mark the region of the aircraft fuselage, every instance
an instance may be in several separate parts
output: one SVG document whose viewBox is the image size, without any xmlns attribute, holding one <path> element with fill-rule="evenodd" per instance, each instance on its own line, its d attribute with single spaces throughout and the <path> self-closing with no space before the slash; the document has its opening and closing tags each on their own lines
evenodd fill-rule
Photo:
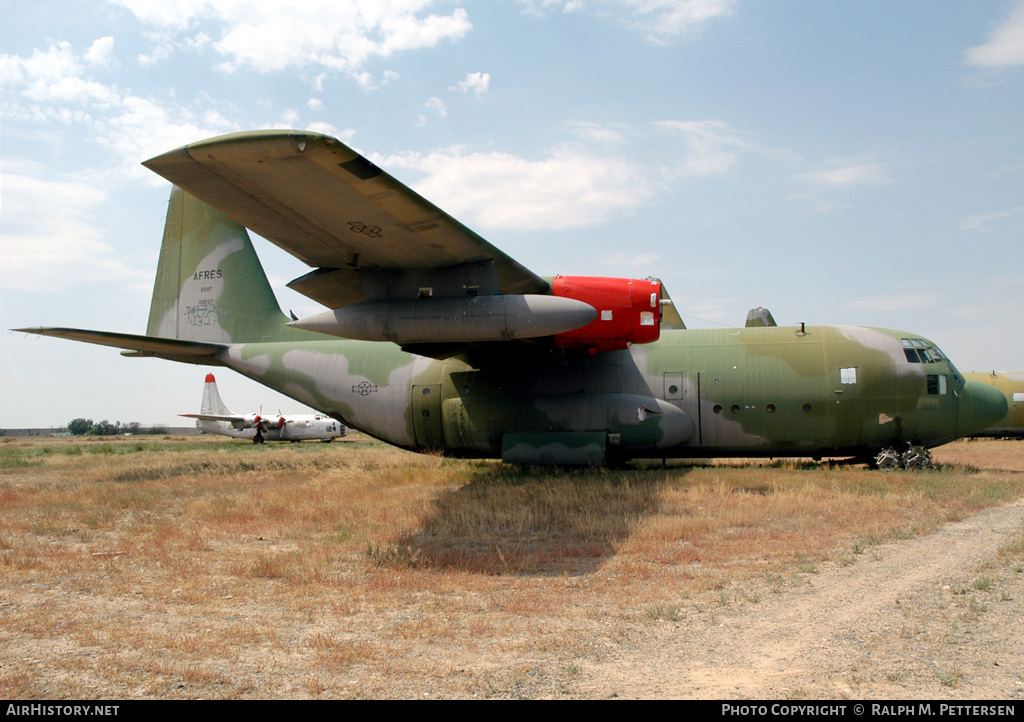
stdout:
<svg viewBox="0 0 1024 722">
<path fill-rule="evenodd" d="M 908 333 L 859 327 L 812 326 L 663 331 L 659 342 L 590 355 L 580 350 L 513 358 L 511 362 L 474 365 L 472 355 L 440 360 L 407 353 L 389 343 L 338 340 L 233 345 L 220 358 L 226 365 L 380 439 L 408 449 L 441 449 L 452 455 L 502 458 L 515 461 L 544 460 L 544 450 L 582 448 L 580 461 L 587 462 L 587 445 L 605 446 L 611 458 L 709 456 L 867 456 L 890 444 L 905 442 L 930 448 L 958 437 L 965 380 L 930 342 Z M 921 347 L 912 360 L 906 348 Z"/>
<path fill-rule="evenodd" d="M 340 422 L 333 418 L 325 417 L 303 416 L 305 417 L 294 417 L 284 427 L 261 429 L 260 433 L 266 441 L 289 441 L 320 440 L 329 441 L 338 436 L 341 426 Z M 233 438 L 252 439 L 256 436 L 256 427 L 238 428 L 228 422 L 201 419 L 196 421 L 196 428 L 201 432 L 228 436 Z"/>
</svg>

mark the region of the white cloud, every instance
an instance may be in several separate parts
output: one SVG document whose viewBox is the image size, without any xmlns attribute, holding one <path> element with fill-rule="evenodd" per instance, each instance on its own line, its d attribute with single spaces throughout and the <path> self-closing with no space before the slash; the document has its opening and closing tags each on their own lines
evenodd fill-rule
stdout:
<svg viewBox="0 0 1024 722">
<path fill-rule="evenodd" d="M 70 44 L 66 41 L 51 46 L 45 51 L 35 49 L 29 58 L 6 55 L 0 57 L 0 79 L 5 87 L 16 91 L 33 101 L 75 104 L 88 104 L 103 107 L 116 104 L 118 100 L 116 88 L 86 78 L 84 65 L 74 54 Z"/>
<path fill-rule="evenodd" d="M 209 11 L 210 0 L 175 0 L 175 2 L 153 2 L 149 0 L 111 0 L 117 4 L 120 4 L 131 12 L 140 20 L 148 24 L 163 28 L 178 29 L 187 28 L 193 21 L 204 13 Z"/>
<path fill-rule="evenodd" d="M 359 86 L 366 90 L 376 90 L 398 79 L 400 75 L 393 71 L 385 71 L 381 76 L 380 80 L 375 79 L 373 75 L 367 71 L 351 72 L 350 77 L 356 81 Z"/>
<path fill-rule="evenodd" d="M 41 122 L 46 120 L 75 125 L 91 142 L 103 149 L 114 172 L 120 176 L 157 179 L 139 165 L 140 161 L 197 139 L 237 130 L 238 126 L 212 107 L 208 98 L 201 100 L 202 110 L 194 112 L 188 108 L 126 93 L 114 84 L 99 83 L 89 76 L 83 60 L 88 55 L 97 63 L 110 56 L 113 45 L 101 37 L 81 58 L 76 56 L 68 42 L 61 42 L 43 50 L 35 49 L 30 57 L 0 56 L 0 73 L 6 97 L 4 113 L 9 117 Z"/>
<path fill-rule="evenodd" d="M 505 152 L 469 152 L 462 148 L 450 148 L 427 153 L 408 152 L 376 157 L 375 162 L 385 167 L 410 169 L 425 175 L 424 179 L 412 184 L 416 190 L 455 217 L 479 227 L 526 230 L 575 228 L 600 224 L 631 213 L 679 179 L 701 177 L 729 170 L 750 146 L 739 133 L 716 121 L 669 121 L 651 125 L 658 133 L 645 133 L 626 125 L 606 126 L 583 122 L 569 124 L 579 137 L 613 149 L 614 153 L 606 156 L 583 143 L 558 147 L 542 160 L 531 160 Z M 683 141 L 682 153 L 675 154 L 665 151 L 665 130 Z M 637 159 L 650 151 L 651 144 L 657 146 L 657 154 L 647 163 Z M 637 149 L 647 143 L 647 152 Z"/>
<path fill-rule="evenodd" d="M 141 161 L 198 139 L 217 135 L 239 129 L 237 125 L 215 112 L 207 110 L 199 117 L 187 108 L 172 105 L 166 106 L 150 98 L 128 96 L 122 99 L 117 113 L 95 121 L 95 142 L 109 152 L 111 158 L 117 162 L 117 172 L 161 182 L 157 177 L 139 165 Z"/>
<path fill-rule="evenodd" d="M 545 159 L 535 161 L 500 152 L 466 154 L 460 149 L 447 149 L 426 154 L 410 153 L 378 158 L 374 161 L 383 166 L 412 169 L 429 175 L 413 186 L 451 215 L 478 227 L 512 229 L 560 229 L 598 224 L 620 215 L 632 212 L 655 191 L 641 169 L 627 161 L 589 155 L 565 149 L 558 150 Z"/>
<path fill-rule="evenodd" d="M 582 9 L 584 5 L 582 0 L 518 0 L 523 9 L 523 13 L 534 15 L 543 15 L 545 11 L 552 10 L 559 10 L 565 13 L 573 12 Z"/>
<path fill-rule="evenodd" d="M 450 86 L 449 90 L 466 93 L 473 92 L 478 98 L 489 90 L 490 73 L 472 72 L 467 74 L 466 78 L 458 83 L 456 86 Z"/>
<path fill-rule="evenodd" d="M 1022 215 L 1024 215 L 1024 207 L 1019 206 L 1006 210 L 992 213 L 967 216 L 961 223 L 959 227 L 962 230 L 979 230 L 984 231 L 991 230 L 991 223 Z"/>
<path fill-rule="evenodd" d="M 613 145 L 618 145 L 627 142 L 633 135 L 633 130 L 625 124 L 617 124 L 605 125 L 594 122 L 584 121 L 572 121 L 568 125 L 580 138 L 589 141 Z"/>
<path fill-rule="evenodd" d="M 738 160 L 741 152 L 749 150 L 750 146 L 740 133 L 729 128 L 725 123 L 718 121 L 663 121 L 655 124 L 656 127 L 670 131 L 683 139 L 685 152 L 682 162 L 676 171 L 691 176 L 705 176 L 728 171 Z"/>
<path fill-rule="evenodd" d="M 461 39 L 472 27 L 467 13 L 462 7 L 445 14 L 426 14 L 433 0 L 392 0 L 388 2 L 363 2 L 359 0 L 309 0 L 298 9 L 274 0 L 220 0 L 216 3 L 200 0 L 162 5 L 138 0 L 117 0 L 153 30 L 178 42 L 192 41 L 211 32 L 218 38 L 208 45 L 224 59 L 218 66 L 228 73 L 247 66 L 261 72 L 281 71 L 289 68 L 320 67 L 341 71 L 356 77 L 365 72 L 365 64 L 373 57 L 387 57 L 400 52 L 432 47 L 444 41 Z M 166 57 L 166 43 L 160 42 L 147 59 Z M 203 26 L 203 32 L 181 39 L 196 26 Z M 369 82 L 363 77 L 362 84 L 369 87 Z"/>
<path fill-rule="evenodd" d="M 715 18 L 732 16 L 734 0 L 618 0 L 634 11 L 638 17 L 637 24 L 655 40 L 665 41 L 687 34 L 700 31 L 707 22 Z"/>
<path fill-rule="evenodd" d="M 446 117 L 447 113 L 447 106 L 440 98 L 434 97 L 430 97 L 423 106 L 431 110 L 441 117 Z"/>
<path fill-rule="evenodd" d="M 329 123 L 318 121 L 308 122 L 303 124 L 303 129 L 331 136 L 336 138 L 346 143 L 351 143 L 351 140 L 354 135 L 354 131 L 347 129 L 340 129 Z"/>
<path fill-rule="evenodd" d="M 878 163 L 863 162 L 843 163 L 836 161 L 831 168 L 802 173 L 797 176 L 815 185 L 833 187 L 848 187 L 858 185 L 882 185 L 891 183 L 893 179 L 888 174 L 885 166 Z"/>
<path fill-rule="evenodd" d="M 650 39 L 659 42 L 668 42 L 682 36 L 700 32 L 707 23 L 715 18 L 732 16 L 735 0 L 592 0 L 588 3 L 578 0 L 519 0 L 524 12 L 533 15 L 544 15 L 547 11 L 576 12 L 592 6 L 594 12 L 603 16 L 615 18 L 620 22 L 640 32 L 646 33 Z"/>
<path fill-rule="evenodd" d="M 966 64 L 983 68 L 995 68 L 1024 66 L 1024 0 L 1018 0 L 1012 7 L 1007 17 L 993 29 L 983 44 L 968 49 L 965 54 Z"/>
<path fill-rule="evenodd" d="M 92 184 L 73 181 L 50 181 L 14 173 L 6 172 L 1 176 L 4 220 L 0 243 L 0 256 L 5 260 L 0 266 L 0 287 L 8 289 L 59 291 L 75 284 L 136 277 L 141 275 L 113 257 L 113 248 L 99 240 L 102 231 L 90 219 L 91 214 L 106 200 L 106 194 Z"/>
<path fill-rule="evenodd" d="M 84 59 L 91 65 L 108 68 L 112 65 L 114 57 L 113 52 L 114 39 L 110 36 L 105 36 L 94 41 L 84 56 Z"/>
</svg>

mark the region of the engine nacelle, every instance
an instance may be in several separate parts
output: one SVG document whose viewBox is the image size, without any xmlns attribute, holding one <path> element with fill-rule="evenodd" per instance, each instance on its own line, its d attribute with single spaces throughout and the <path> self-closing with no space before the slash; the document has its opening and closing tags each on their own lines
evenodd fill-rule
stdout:
<svg viewBox="0 0 1024 722">
<path fill-rule="evenodd" d="M 556 276 L 552 282 L 552 295 L 583 301 L 597 309 L 597 318 L 587 325 L 572 331 L 553 336 L 556 345 L 565 348 L 584 348 L 591 352 L 624 349 L 633 344 L 649 343 L 659 339 L 662 314 L 661 305 L 661 282 L 650 279 L 645 280 L 599 277 Z"/>
</svg>

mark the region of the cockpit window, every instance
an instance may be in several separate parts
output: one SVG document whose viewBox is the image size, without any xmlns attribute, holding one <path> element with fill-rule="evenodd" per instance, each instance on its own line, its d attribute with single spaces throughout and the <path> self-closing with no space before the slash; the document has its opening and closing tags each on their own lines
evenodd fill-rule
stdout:
<svg viewBox="0 0 1024 722">
<path fill-rule="evenodd" d="M 903 338 L 902 345 L 907 361 L 911 363 L 932 363 L 945 362 L 953 374 L 954 381 L 958 384 L 962 382 L 962 378 L 953 364 L 941 350 L 924 339 L 915 339 Z"/>
<path fill-rule="evenodd" d="M 913 363 L 934 363 L 948 360 L 940 350 L 924 340 L 920 339 L 911 339 L 903 338 L 902 345 L 907 361 Z"/>
</svg>

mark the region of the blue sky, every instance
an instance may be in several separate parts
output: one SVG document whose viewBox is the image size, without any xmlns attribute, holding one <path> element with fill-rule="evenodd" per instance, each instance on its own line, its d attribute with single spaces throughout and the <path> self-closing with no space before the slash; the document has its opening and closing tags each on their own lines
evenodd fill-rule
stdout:
<svg viewBox="0 0 1024 722">
<path fill-rule="evenodd" d="M 7 332 L 14 327 L 49 325 L 144 333 L 169 186 L 140 165 L 141 161 L 191 141 L 239 130 L 285 126 L 330 133 L 350 144 L 540 275 L 660 276 L 690 328 L 743 324 L 748 308 L 766 305 L 780 324 L 854 324 L 907 330 L 934 340 L 962 370 L 1024 370 L 1024 1 L 654 0 L 311 0 L 296 6 L 268 0 L 8 2 L 2 8 L 0 182 L 0 427 L 60 426 L 75 417 L 178 425 L 176 414 L 197 410 L 206 369 L 159 360 L 122 358 L 116 350 Z M 309 269 L 264 240 L 253 239 L 283 308 L 303 316 L 322 309 L 283 285 Z M 303 407 L 223 368 L 216 373 L 224 400 L 236 411 Z"/>
</svg>

